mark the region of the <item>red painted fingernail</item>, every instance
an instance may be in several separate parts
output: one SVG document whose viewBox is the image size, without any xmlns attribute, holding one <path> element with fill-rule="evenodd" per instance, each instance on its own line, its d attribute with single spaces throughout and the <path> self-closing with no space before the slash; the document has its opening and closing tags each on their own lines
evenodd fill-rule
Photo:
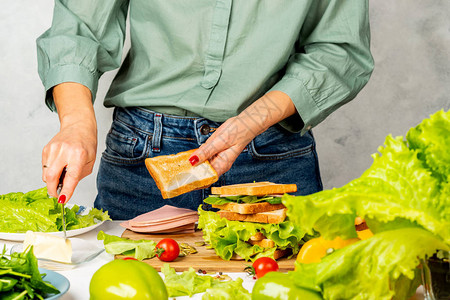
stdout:
<svg viewBox="0 0 450 300">
<path fill-rule="evenodd" d="M 199 160 L 198 156 L 195 155 L 193 156 L 189 159 L 189 161 L 193 167 L 197 162 L 198 164 Z"/>
<path fill-rule="evenodd" d="M 58 203 L 62 204 L 65 203 L 66 199 L 66 196 L 64 195 L 60 195 L 58 199 Z"/>
</svg>

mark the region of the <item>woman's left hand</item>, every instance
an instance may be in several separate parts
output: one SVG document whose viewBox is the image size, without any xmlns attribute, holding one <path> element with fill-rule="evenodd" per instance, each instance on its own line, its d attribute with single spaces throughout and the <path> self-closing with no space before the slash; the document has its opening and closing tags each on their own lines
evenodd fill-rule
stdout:
<svg viewBox="0 0 450 300">
<path fill-rule="evenodd" d="M 271 126 L 296 113 L 296 109 L 290 97 L 284 93 L 279 91 L 273 91 L 268 93 L 256 101 L 236 117 L 232 117 L 222 124 L 211 136 L 211 137 L 194 152 L 189 159 L 191 164 L 195 165 L 203 162 L 209 160 L 211 164 L 218 174 L 220 176 L 229 170 L 234 162 L 245 147 L 258 135 L 265 131 Z"/>
</svg>

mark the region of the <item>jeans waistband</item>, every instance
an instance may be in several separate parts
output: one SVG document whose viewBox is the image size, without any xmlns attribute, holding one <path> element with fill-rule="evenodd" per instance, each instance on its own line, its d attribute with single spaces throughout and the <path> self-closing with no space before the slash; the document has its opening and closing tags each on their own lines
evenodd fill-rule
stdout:
<svg viewBox="0 0 450 300">
<path fill-rule="evenodd" d="M 122 123 L 136 131 L 140 132 L 149 136 L 152 141 L 152 149 L 155 153 L 160 151 L 162 137 L 169 138 L 189 140 L 196 140 L 199 146 L 206 141 L 206 139 L 222 124 L 203 118 L 199 117 L 179 116 L 155 112 L 145 108 L 139 107 L 116 107 L 113 114 L 114 121 Z"/>
</svg>

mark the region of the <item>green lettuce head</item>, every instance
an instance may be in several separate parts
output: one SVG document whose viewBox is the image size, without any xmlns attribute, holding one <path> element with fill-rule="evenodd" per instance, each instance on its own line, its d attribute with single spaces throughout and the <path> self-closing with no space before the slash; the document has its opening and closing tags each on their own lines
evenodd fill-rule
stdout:
<svg viewBox="0 0 450 300">
<path fill-rule="evenodd" d="M 356 237 L 354 222 L 356 215 L 364 218 L 375 236 L 335 252 L 316 264 L 300 265 L 299 270 L 293 273 L 298 286 L 319 292 L 327 299 L 343 298 L 348 299 L 404 299 L 416 289 L 419 283 L 416 273 L 420 258 L 424 259 L 439 249 L 449 251 L 450 238 L 450 112 L 439 111 L 407 132 L 406 138 L 387 136 L 385 143 L 373 157 L 373 164 L 361 176 L 342 187 L 320 192 L 306 196 L 293 196 L 285 195 L 282 200 L 288 209 L 288 216 L 301 231 L 308 233 L 318 232 L 326 239 Z"/>
<path fill-rule="evenodd" d="M 323 191 L 309 196 L 284 196 L 283 202 L 288 208 L 288 214 L 291 220 L 302 230 L 309 233 L 315 230 L 328 239 L 340 236 L 345 238 L 356 237 L 354 226 L 354 220 L 357 215 L 364 218 L 374 233 L 392 229 L 407 227 L 418 227 L 426 229 L 442 239 L 446 244 L 450 244 L 450 188 L 448 182 L 450 166 L 450 162 L 445 155 L 439 155 L 444 152 L 443 148 L 447 146 L 447 153 L 450 153 L 450 143 L 448 135 L 441 140 L 434 142 L 428 141 L 429 147 L 421 146 L 413 149 L 408 146 L 408 142 L 401 137 L 394 138 L 390 136 L 386 137 L 385 146 L 378 149 L 379 153 L 373 155 L 374 161 L 371 167 L 363 173 L 361 177 L 354 180 L 342 187 Z M 437 139 L 437 134 L 433 130 L 433 124 L 439 128 L 439 132 L 446 133 L 450 130 L 449 113 L 439 112 L 409 131 L 408 136 L 425 136 L 429 133 Z M 443 165 L 434 170 L 429 167 L 427 156 L 432 156 L 435 164 Z M 447 120 L 446 124 L 441 120 Z"/>
</svg>

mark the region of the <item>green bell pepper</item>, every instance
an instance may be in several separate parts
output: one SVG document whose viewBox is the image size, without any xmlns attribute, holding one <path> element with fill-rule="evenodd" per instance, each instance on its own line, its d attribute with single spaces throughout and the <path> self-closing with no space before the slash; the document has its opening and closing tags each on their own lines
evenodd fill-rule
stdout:
<svg viewBox="0 0 450 300">
<path fill-rule="evenodd" d="M 294 284 L 293 278 L 291 278 L 291 274 L 286 274 L 278 272 L 269 272 L 263 277 L 257 280 L 253 289 L 252 294 L 252 300 L 321 300 L 323 299 L 320 294 L 312 290 L 299 287 Z"/>
<path fill-rule="evenodd" d="M 168 295 L 166 287 L 162 279 L 154 268 L 147 264 L 139 261 L 131 260 L 114 260 L 104 265 L 95 272 L 91 280 L 89 288 L 91 300 L 101 300 L 106 299 L 110 300 L 123 299 L 136 299 L 143 300 L 147 299 L 158 300 L 168 300 Z"/>
</svg>

